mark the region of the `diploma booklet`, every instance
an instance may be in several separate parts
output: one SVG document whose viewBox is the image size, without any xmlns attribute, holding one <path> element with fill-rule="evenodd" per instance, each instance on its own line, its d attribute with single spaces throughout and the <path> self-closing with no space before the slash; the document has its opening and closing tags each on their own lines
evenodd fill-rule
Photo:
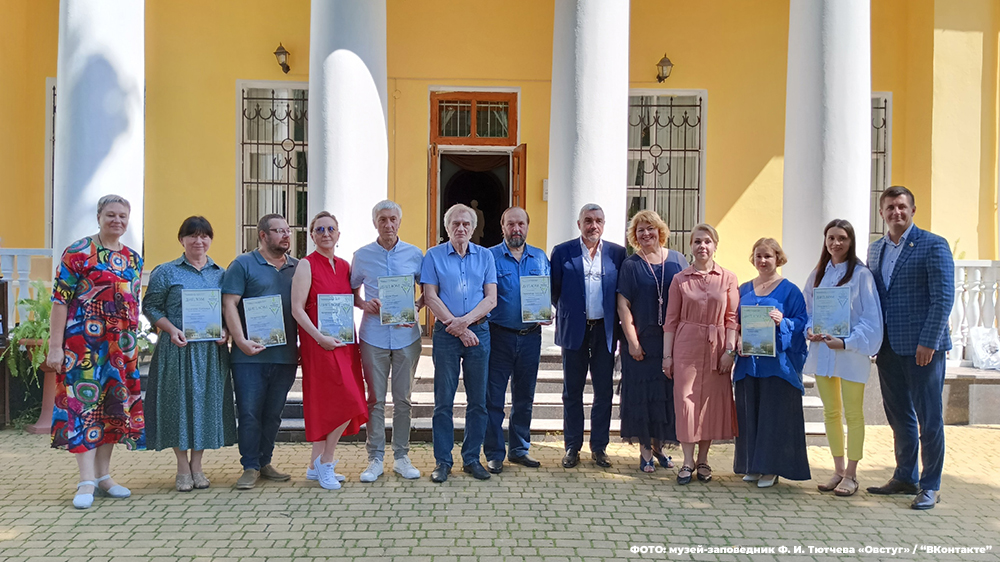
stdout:
<svg viewBox="0 0 1000 562">
<path fill-rule="evenodd" d="M 769 314 L 774 307 L 768 306 L 741 306 L 741 327 L 742 355 L 775 357 L 776 326 Z"/>
<path fill-rule="evenodd" d="M 380 318 L 382 325 L 390 325 L 407 324 L 416 322 L 416 310 L 414 296 L 414 275 L 404 275 L 400 276 L 378 276 L 378 297 L 381 303 Z"/>
<path fill-rule="evenodd" d="M 831 287 L 815 288 L 813 295 L 813 325 L 812 330 L 814 334 L 827 335 L 844 338 L 850 335 L 850 305 L 851 295 L 849 286 L 841 286 L 839 287 Z"/>
<path fill-rule="evenodd" d="M 552 320 L 551 301 L 551 288 L 549 276 L 520 276 L 520 297 L 522 321 L 527 323 L 536 322 L 546 322 Z"/>
<path fill-rule="evenodd" d="M 182 294 L 182 320 L 184 336 L 188 342 L 211 341 L 220 339 L 222 335 L 221 290 L 215 289 L 196 290 L 192 289 L 183 289 Z"/>
<path fill-rule="evenodd" d="M 329 294 L 327 295 L 317 295 L 317 311 L 318 329 L 324 336 L 332 336 L 345 343 L 351 344 L 355 343 L 354 332 L 353 303 L 354 296 L 350 294 Z"/>
<path fill-rule="evenodd" d="M 286 336 L 282 301 L 280 295 L 265 296 L 242 299 L 245 315 L 247 339 L 268 347 L 286 344 Z"/>
</svg>

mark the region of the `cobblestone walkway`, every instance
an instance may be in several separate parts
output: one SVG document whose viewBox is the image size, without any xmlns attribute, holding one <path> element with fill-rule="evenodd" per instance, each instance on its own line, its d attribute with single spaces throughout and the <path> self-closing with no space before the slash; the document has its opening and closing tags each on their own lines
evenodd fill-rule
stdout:
<svg viewBox="0 0 1000 562">
<path fill-rule="evenodd" d="M 212 480 L 211 489 L 182 494 L 173 490 L 174 462 L 172 453 L 115 451 L 113 475 L 134 492 L 126 501 L 98 497 L 92 510 L 78 511 L 70 506 L 77 467 L 70 454 L 49 449 L 45 438 L 12 430 L 0 431 L 0 560 L 383 560 L 388 559 L 438 561 L 481 560 L 804 560 L 903 559 L 1000 560 L 1000 426 L 948 427 L 942 504 L 927 513 L 908 509 L 910 496 L 876 497 L 861 491 L 853 498 L 839 498 L 817 492 L 815 485 L 828 477 L 833 466 L 825 447 L 808 448 L 815 481 L 786 482 L 766 491 L 747 484 L 731 473 L 733 445 L 724 443 L 712 449 L 715 480 L 681 487 L 675 483 L 676 468 L 645 475 L 637 471 L 637 448 L 612 444 L 613 469 L 597 469 L 585 449 L 581 466 L 570 470 L 561 468 L 562 445 L 557 436 L 538 439 L 531 452 L 544 463 L 541 470 L 510 466 L 487 482 L 479 482 L 457 470 L 443 486 L 428 481 L 433 459 L 430 444 L 415 444 L 411 457 L 425 477 L 408 482 L 390 472 L 371 485 L 357 481 L 366 459 L 363 444 L 342 445 L 338 470 L 349 477 L 341 491 L 325 491 L 303 477 L 310 450 L 303 444 L 278 444 L 275 465 L 294 474 L 291 483 L 262 483 L 255 490 L 240 492 L 231 489 L 240 472 L 236 447 L 206 453 L 206 472 Z M 883 483 L 891 475 L 892 441 L 888 427 L 870 427 L 859 477 L 861 487 Z M 923 547 L 986 548 L 985 554 L 927 552 Z M 774 551 L 749 554 L 710 550 L 739 546 Z M 819 553 L 818 548 L 856 549 L 854 554 Z M 694 548 L 693 554 L 668 550 Z"/>
</svg>

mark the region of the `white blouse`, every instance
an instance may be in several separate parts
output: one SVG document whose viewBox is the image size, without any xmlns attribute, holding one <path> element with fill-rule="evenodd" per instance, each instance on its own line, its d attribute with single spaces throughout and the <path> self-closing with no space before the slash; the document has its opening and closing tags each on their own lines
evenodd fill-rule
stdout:
<svg viewBox="0 0 1000 562">
<path fill-rule="evenodd" d="M 836 377 L 853 382 L 866 383 L 871 369 L 870 357 L 879 351 L 883 337 L 883 321 L 879 299 L 872 272 L 860 262 L 855 268 L 852 278 L 846 285 L 851 288 L 851 333 L 844 341 L 845 350 L 832 350 L 824 342 L 810 342 L 808 355 L 803 372 L 819 376 Z M 835 287 L 845 274 L 847 267 L 846 261 L 836 265 L 831 262 L 827 266 L 819 287 Z M 813 270 L 805 285 L 804 296 L 809 317 L 806 329 L 812 328 L 813 293 L 816 270 Z"/>
</svg>

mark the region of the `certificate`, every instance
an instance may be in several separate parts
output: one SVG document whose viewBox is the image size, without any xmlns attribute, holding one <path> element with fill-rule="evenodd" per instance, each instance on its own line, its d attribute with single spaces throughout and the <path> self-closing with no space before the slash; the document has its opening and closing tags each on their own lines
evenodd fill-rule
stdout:
<svg viewBox="0 0 1000 562">
<path fill-rule="evenodd" d="M 813 325 L 812 330 L 814 334 L 838 337 L 846 337 L 850 335 L 851 290 L 849 286 L 815 288 L 813 294 Z"/>
<path fill-rule="evenodd" d="M 193 289 L 182 289 L 182 329 L 187 342 L 212 341 L 220 339 L 222 335 L 221 289 L 213 289 L 197 290 Z"/>
<path fill-rule="evenodd" d="M 776 326 L 769 314 L 775 308 L 770 306 L 741 306 L 741 323 L 742 355 L 775 357 Z"/>
<path fill-rule="evenodd" d="M 520 298 L 522 321 L 528 323 L 546 322 L 552 320 L 551 301 L 551 288 L 549 276 L 520 276 Z"/>
<path fill-rule="evenodd" d="M 282 345 L 286 344 L 286 336 L 282 301 L 280 295 L 265 296 L 242 299 L 245 316 L 247 339 L 267 347 Z"/>
<path fill-rule="evenodd" d="M 318 330 L 325 336 L 331 336 L 347 344 L 355 343 L 354 332 L 353 303 L 354 296 L 350 294 L 323 294 L 317 296 L 317 310 Z"/>
<path fill-rule="evenodd" d="M 380 320 L 382 325 L 389 325 L 408 324 L 416 322 L 416 310 L 414 296 L 414 274 L 397 276 L 381 276 L 377 277 L 378 285 L 378 297 L 381 303 L 380 312 Z"/>
</svg>

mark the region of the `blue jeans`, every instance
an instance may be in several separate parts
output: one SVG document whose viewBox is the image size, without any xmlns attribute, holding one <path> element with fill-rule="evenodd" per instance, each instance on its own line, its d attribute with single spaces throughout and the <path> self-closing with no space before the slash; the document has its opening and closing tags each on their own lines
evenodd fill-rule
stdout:
<svg viewBox="0 0 1000 562">
<path fill-rule="evenodd" d="M 435 404 L 432 422 L 432 430 L 435 462 L 449 467 L 453 465 L 452 451 L 454 444 L 453 406 L 461 368 L 467 401 L 464 437 L 462 449 L 463 464 L 480 463 L 480 450 L 485 437 L 487 418 L 485 403 L 487 370 L 490 352 L 490 332 L 487 321 L 469 328 L 479 338 L 479 346 L 465 347 L 459 338 L 447 333 L 443 324 L 436 321 L 433 337 L 434 388 Z"/>
<path fill-rule="evenodd" d="M 287 395 L 295 380 L 297 364 L 232 363 L 231 367 L 238 412 L 238 444 L 241 457 L 241 463 L 244 469 L 257 469 L 270 464 L 276 437 L 280 427 L 282 411 L 285 405 Z"/>
<path fill-rule="evenodd" d="M 578 450 L 582 448 L 584 429 L 584 410 L 583 397 L 588 371 L 590 372 L 594 395 L 594 400 L 591 413 L 591 427 L 590 446 L 592 451 L 603 451 L 608 444 L 612 409 L 614 356 L 607 346 L 603 322 L 598 322 L 592 326 L 588 325 L 580 348 L 576 350 L 562 349 L 562 358 L 564 377 L 563 403 L 564 407 L 564 440 L 566 449 L 574 448 Z"/>
<path fill-rule="evenodd" d="M 504 417 L 505 395 L 509 379 L 512 393 L 512 404 L 509 427 L 509 456 L 518 457 L 527 454 L 530 446 L 530 428 L 534 396 L 540 359 L 541 329 L 536 329 L 531 333 L 524 335 L 491 324 L 491 343 L 486 400 L 488 420 L 483 450 L 487 460 L 504 460 L 506 451 L 502 425 Z"/>
<path fill-rule="evenodd" d="M 915 356 L 899 356 L 891 348 L 886 337 L 876 358 L 884 407 L 889 425 L 893 428 L 896 467 L 893 478 L 906 483 L 915 484 L 922 490 L 939 490 L 945 452 L 945 441 L 942 397 L 945 372 L 945 351 L 935 351 L 931 363 L 922 367 L 916 365 Z M 923 471 L 918 480 L 918 451 L 923 465 Z"/>
</svg>

